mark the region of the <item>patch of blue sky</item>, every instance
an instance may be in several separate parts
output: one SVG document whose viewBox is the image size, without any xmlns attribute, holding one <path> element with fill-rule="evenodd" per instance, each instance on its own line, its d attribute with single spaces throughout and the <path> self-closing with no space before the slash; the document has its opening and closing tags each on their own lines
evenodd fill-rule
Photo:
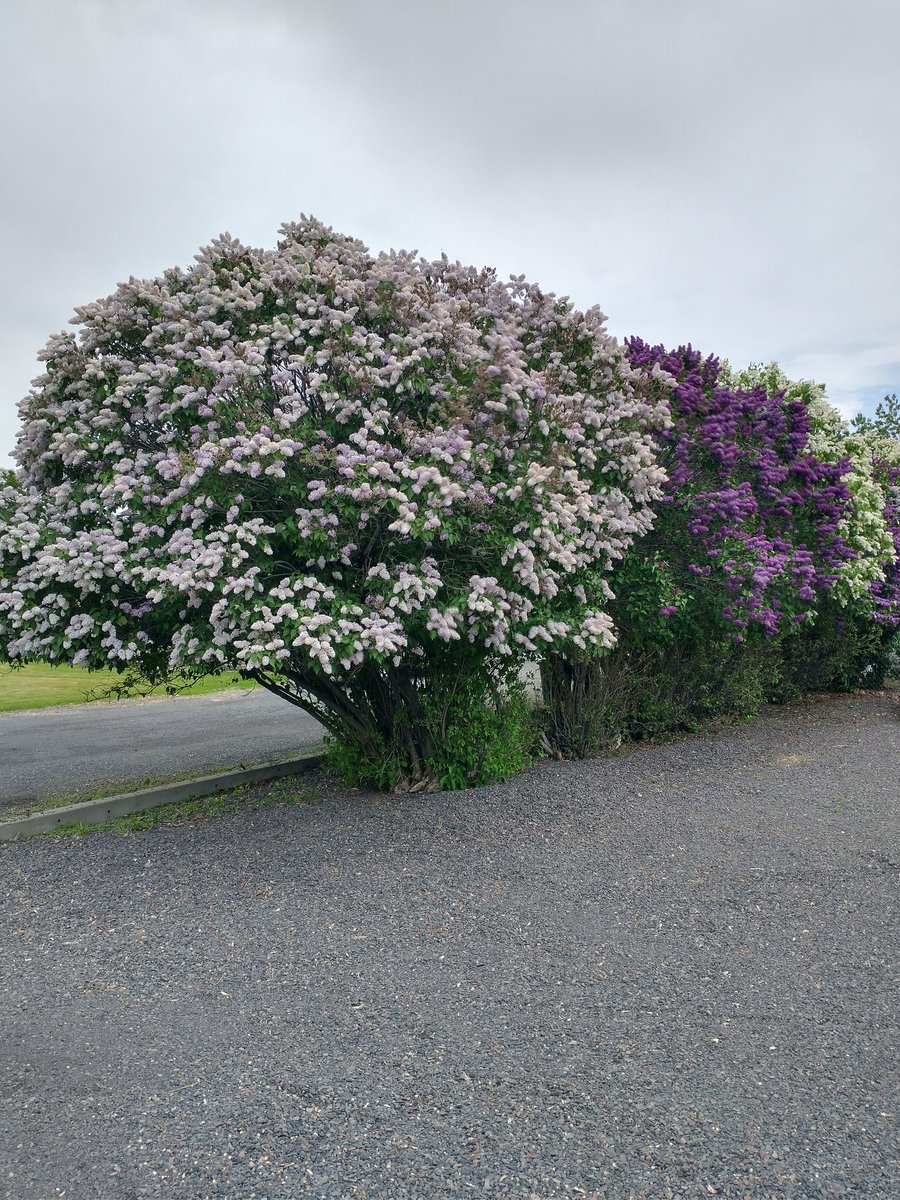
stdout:
<svg viewBox="0 0 900 1200">
<path fill-rule="evenodd" d="M 861 413 L 866 416 L 873 417 L 878 404 L 883 401 L 886 395 L 893 393 L 900 394 L 900 369 L 898 369 L 893 382 L 887 381 L 882 385 L 869 386 L 858 389 L 855 399 L 855 408 L 854 413 Z"/>
</svg>

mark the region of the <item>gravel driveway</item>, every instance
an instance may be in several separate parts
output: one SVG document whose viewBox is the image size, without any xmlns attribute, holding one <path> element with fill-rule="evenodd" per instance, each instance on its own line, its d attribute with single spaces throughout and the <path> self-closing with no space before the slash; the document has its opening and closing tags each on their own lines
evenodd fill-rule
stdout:
<svg viewBox="0 0 900 1200">
<path fill-rule="evenodd" d="M 886 697 L 825 697 L 766 712 L 753 724 L 591 763 L 545 764 L 502 786 L 422 799 L 343 793 L 318 774 L 303 782 L 307 801 L 149 833 L 16 843 L 0 848 L 0 1191 L 9 1200 L 388 1198 L 496 1197 L 685 1198 L 894 1198 L 899 1194 L 897 920 L 900 703 Z"/>
</svg>

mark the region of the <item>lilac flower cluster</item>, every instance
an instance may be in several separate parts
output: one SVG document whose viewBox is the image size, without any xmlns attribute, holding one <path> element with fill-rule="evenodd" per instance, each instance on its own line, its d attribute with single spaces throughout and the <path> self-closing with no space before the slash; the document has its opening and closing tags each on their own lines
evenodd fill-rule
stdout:
<svg viewBox="0 0 900 1200">
<path fill-rule="evenodd" d="M 679 561 L 686 575 L 695 580 L 695 596 L 717 594 L 720 614 L 740 642 L 751 627 L 772 635 L 814 616 L 816 597 L 834 586 L 845 563 L 856 555 L 843 534 L 852 499 L 847 479 L 853 469 L 849 458 L 824 462 L 810 450 L 810 422 L 804 403 L 764 386 L 732 387 L 721 380 L 718 359 L 703 356 L 689 346 L 671 352 L 632 337 L 625 345 L 632 365 L 642 370 L 661 369 L 675 378 L 671 425 L 660 434 L 659 458 L 669 474 L 652 543 L 668 560 Z"/>
</svg>

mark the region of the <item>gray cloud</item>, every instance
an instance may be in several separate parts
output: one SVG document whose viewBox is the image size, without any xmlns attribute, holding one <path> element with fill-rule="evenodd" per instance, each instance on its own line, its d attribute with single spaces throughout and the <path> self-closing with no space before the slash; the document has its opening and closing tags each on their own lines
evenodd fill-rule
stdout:
<svg viewBox="0 0 900 1200">
<path fill-rule="evenodd" d="M 685 340 L 737 363 L 777 358 L 788 372 L 821 379 L 846 412 L 900 387 L 900 308 L 894 268 L 900 256 L 900 172 L 895 161 L 900 89 L 892 58 L 900 37 L 900 8 L 891 0 L 792 0 L 572 0 L 555 6 L 523 0 L 465 0 L 433 5 L 411 0 L 199 0 L 178 6 L 156 0 L 6 0 L 0 80 L 6 117 L 0 136 L 6 183 L 0 202 L 0 239 L 5 265 L 0 326 L 0 462 L 16 436 L 15 404 L 39 369 L 35 353 L 79 304 L 108 293 L 120 279 L 187 262 L 199 246 L 224 229 L 257 244 L 273 243 L 279 223 L 306 210 L 377 248 L 403 245 L 520 272 L 609 314 L 611 331 L 676 344 Z"/>
</svg>

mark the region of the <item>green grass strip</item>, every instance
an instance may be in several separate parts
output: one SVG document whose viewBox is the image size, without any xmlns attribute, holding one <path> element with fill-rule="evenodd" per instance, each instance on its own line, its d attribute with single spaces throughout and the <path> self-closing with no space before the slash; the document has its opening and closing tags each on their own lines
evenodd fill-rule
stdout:
<svg viewBox="0 0 900 1200">
<path fill-rule="evenodd" d="M 241 812 L 258 812 L 278 805 L 303 806 L 309 804 L 309 794 L 293 779 L 280 779 L 269 785 L 248 785 L 210 796 L 157 807 L 143 812 L 97 824 L 75 823 L 60 826 L 40 836 L 52 837 L 67 836 L 82 836 L 99 832 L 110 832 L 120 836 L 147 831 L 160 827 L 184 827 L 198 824 L 210 819 Z M 264 795 L 250 799 L 251 793 L 260 791 L 262 786 L 267 787 Z"/>
<path fill-rule="evenodd" d="M 78 667 L 33 663 L 22 667 L 0 666 L 0 713 L 38 709 L 52 706 L 78 704 L 105 698 L 104 694 L 121 681 L 120 673 L 111 670 L 91 671 Z M 181 695 L 198 696 L 233 689 L 253 689 L 256 685 L 233 673 L 206 676 L 177 694 Z M 150 690 L 134 690 L 126 694 L 125 698 L 145 695 L 166 696 L 166 689 L 160 686 Z"/>
</svg>

